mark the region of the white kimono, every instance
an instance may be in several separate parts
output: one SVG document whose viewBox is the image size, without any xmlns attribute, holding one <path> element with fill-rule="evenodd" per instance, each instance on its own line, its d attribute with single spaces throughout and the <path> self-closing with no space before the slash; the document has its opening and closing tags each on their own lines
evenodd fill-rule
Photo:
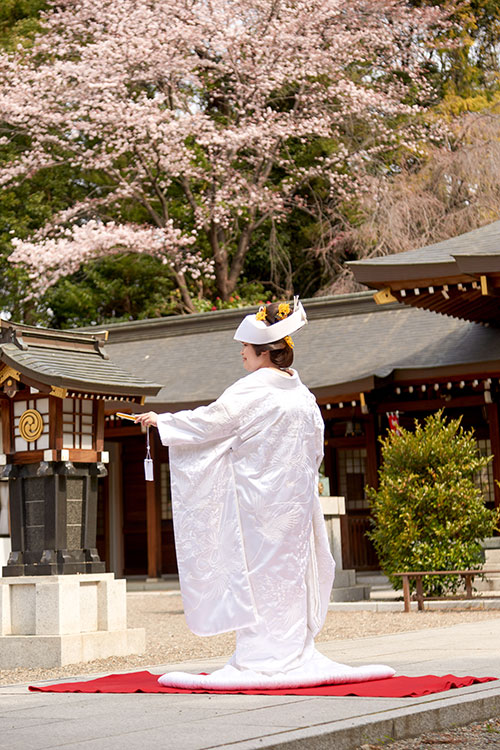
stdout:
<svg viewBox="0 0 500 750">
<path fill-rule="evenodd" d="M 323 421 L 315 399 L 294 370 L 292 376 L 273 368 L 261 368 L 233 384 L 212 404 L 188 411 L 158 415 L 158 428 L 162 443 L 169 446 L 175 538 L 182 595 L 187 622 L 192 631 L 202 636 L 237 630 L 236 650 L 227 666 L 207 677 L 172 672 L 160 678 L 161 684 L 180 687 L 268 687 L 294 683 L 300 685 L 330 681 L 334 671 L 338 681 L 368 678 L 352 674 L 352 668 L 336 664 L 315 650 L 313 639 L 324 623 L 336 566 L 331 555 L 318 496 L 318 470 L 323 454 Z"/>
</svg>

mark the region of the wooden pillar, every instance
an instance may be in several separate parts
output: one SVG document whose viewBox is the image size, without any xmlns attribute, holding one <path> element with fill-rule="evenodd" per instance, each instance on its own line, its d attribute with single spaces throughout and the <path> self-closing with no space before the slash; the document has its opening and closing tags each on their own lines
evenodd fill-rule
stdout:
<svg viewBox="0 0 500 750">
<path fill-rule="evenodd" d="M 102 452 L 104 448 L 104 432 L 105 422 L 104 401 L 94 401 L 94 418 L 96 426 L 95 441 L 95 450 L 98 452 Z"/>
<path fill-rule="evenodd" d="M 161 574 L 161 521 L 160 486 L 160 474 L 159 451 L 157 432 L 156 429 L 150 431 L 150 444 L 155 476 L 153 481 L 146 481 L 147 533 L 148 578 L 158 578 Z"/>
<path fill-rule="evenodd" d="M 497 483 L 500 481 L 500 428 L 498 411 L 498 407 L 496 403 L 486 404 L 486 410 L 489 428 L 489 435 L 493 457 L 492 465 L 493 469 L 494 489 L 495 506 L 500 508 L 500 488 Z"/>
<path fill-rule="evenodd" d="M 375 415 L 369 414 L 365 421 L 366 450 L 367 454 L 366 465 L 366 472 L 365 476 L 366 482 L 369 486 L 377 489 L 378 485 L 378 474 L 377 451 L 377 439 L 375 425 Z"/>
<path fill-rule="evenodd" d="M 116 577 L 123 577 L 124 563 L 123 505 L 123 478 L 122 455 L 122 443 L 117 441 L 105 443 L 105 448 L 109 453 L 110 460 L 108 466 L 108 480 L 107 484 L 109 517 L 107 548 L 109 545 L 109 558 L 106 558 L 110 571 L 114 573 Z"/>
</svg>

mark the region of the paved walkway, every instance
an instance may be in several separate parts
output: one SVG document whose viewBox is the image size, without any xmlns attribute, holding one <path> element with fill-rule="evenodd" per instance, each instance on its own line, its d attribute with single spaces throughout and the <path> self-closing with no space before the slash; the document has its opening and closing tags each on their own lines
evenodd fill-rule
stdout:
<svg viewBox="0 0 500 750">
<path fill-rule="evenodd" d="M 363 744 L 389 738 L 404 738 L 500 715 L 500 681 L 415 699 L 387 699 L 346 697 L 165 695 L 126 695 L 32 694 L 22 685 L 0 687 L 0 747 L 12 750 L 42 750 L 50 748 L 77 750 L 147 750 L 154 748 L 173 750 L 249 750 L 278 748 L 285 750 L 353 750 Z M 321 651 L 337 661 L 356 665 L 379 662 L 392 665 L 400 675 L 451 674 L 500 677 L 500 618 L 444 628 L 342 641 L 320 643 Z M 221 665 L 221 660 L 185 663 L 174 667 L 195 671 L 211 670 Z M 150 669 L 158 674 L 172 669 L 175 665 L 162 665 Z"/>
</svg>

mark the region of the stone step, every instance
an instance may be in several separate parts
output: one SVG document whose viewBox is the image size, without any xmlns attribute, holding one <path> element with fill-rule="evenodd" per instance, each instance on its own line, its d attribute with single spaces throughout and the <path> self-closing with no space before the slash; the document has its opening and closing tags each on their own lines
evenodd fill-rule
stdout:
<svg viewBox="0 0 500 750">
<path fill-rule="evenodd" d="M 334 588 L 331 593 L 330 600 L 332 602 L 351 602 L 356 601 L 369 600 L 370 594 L 370 588 L 362 585 L 353 585 L 353 586 Z"/>
<path fill-rule="evenodd" d="M 484 567 L 500 568 L 500 549 L 485 549 L 484 552 L 485 561 L 484 562 Z"/>
<path fill-rule="evenodd" d="M 348 587 L 355 586 L 357 582 L 356 579 L 356 574 L 354 570 L 350 569 L 342 570 L 337 567 L 335 573 L 334 588 L 343 588 Z"/>
<path fill-rule="evenodd" d="M 496 575 L 491 574 L 486 576 L 484 580 L 476 579 L 473 584 L 474 588 L 478 591 L 484 592 L 493 591 L 500 591 L 500 574 Z"/>
<path fill-rule="evenodd" d="M 382 585 L 386 584 L 390 586 L 388 577 L 380 571 L 372 571 L 362 572 L 356 571 L 356 579 L 358 583 L 362 583 L 365 585 Z"/>
</svg>

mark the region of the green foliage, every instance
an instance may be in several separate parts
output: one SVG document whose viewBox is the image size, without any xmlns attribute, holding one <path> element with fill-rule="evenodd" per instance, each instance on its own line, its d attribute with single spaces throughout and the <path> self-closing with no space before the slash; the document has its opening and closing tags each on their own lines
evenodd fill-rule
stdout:
<svg viewBox="0 0 500 750">
<path fill-rule="evenodd" d="M 161 261 L 150 256 L 129 253 L 103 258 L 83 265 L 77 273 L 62 279 L 47 291 L 40 303 L 37 319 L 46 325 L 58 328 L 73 328 L 77 326 L 127 321 L 137 319 L 160 317 L 175 312 L 179 302 L 169 270 Z"/>
<path fill-rule="evenodd" d="M 12 251 L 11 237 L 15 236 L 23 238 L 28 236 L 46 223 L 52 215 L 64 209 L 83 196 L 83 189 L 78 175 L 70 167 L 57 170 L 45 170 L 33 178 L 22 183 L 17 187 L 0 191 L 0 292 L 2 300 L 2 311 L 10 314 L 14 320 L 30 323 L 40 322 L 38 301 L 30 297 L 30 282 L 26 272 L 21 267 L 12 265 L 7 259 Z M 8 158 L 8 148 L 0 149 L 0 157 Z M 10 151 L 14 154 L 16 144 L 9 144 Z"/>
<path fill-rule="evenodd" d="M 47 8 L 47 0 L 3 0 L 0 4 L 0 46 L 8 49 L 13 48 L 19 43 L 26 44 L 39 29 L 38 14 Z"/>
<path fill-rule="evenodd" d="M 454 97 L 473 98 L 481 91 L 487 96 L 500 88 L 500 60 L 498 52 L 500 40 L 500 5 L 497 0 L 462 0 L 454 5 L 447 0 L 409 0 L 415 6 L 431 5 L 452 8 L 451 16 L 454 26 L 443 35 L 453 41 L 453 48 L 437 50 L 435 55 L 429 61 L 429 71 L 430 77 L 440 82 L 442 94 L 445 99 L 449 96 Z"/>
<path fill-rule="evenodd" d="M 263 284 L 256 282 L 249 282 L 244 279 L 239 283 L 237 288 L 239 292 L 232 295 L 226 300 L 222 300 L 219 296 L 215 297 L 200 297 L 193 299 L 196 312 L 205 312 L 226 309 L 232 309 L 241 308 L 253 305 L 262 304 L 266 302 L 275 301 L 276 297 L 274 295 L 270 296 L 265 290 Z"/>
<path fill-rule="evenodd" d="M 62 279 L 49 289 L 31 312 L 31 321 L 51 327 L 65 329 L 81 326 L 96 325 L 172 315 L 181 312 L 182 302 L 168 267 L 149 255 L 127 253 L 107 257 L 84 264 L 76 273 Z M 234 295 L 227 301 L 200 295 L 194 298 L 196 312 L 208 312 L 222 309 L 241 308 L 268 300 L 262 284 L 243 281 Z M 212 290 L 205 290 L 207 296 Z"/>
<path fill-rule="evenodd" d="M 383 463 L 379 471 L 380 483 L 379 489 L 368 488 L 367 495 L 373 508 L 374 528 L 369 534 L 376 548 L 382 568 L 396 588 L 402 581 L 391 574 L 404 571 L 471 569 L 480 568 L 482 561 L 481 539 L 492 535 L 499 520 L 499 512 L 486 509 L 481 491 L 474 482 L 475 475 L 492 457 L 480 457 L 473 433 L 464 431 L 458 419 L 446 421 L 441 411 L 426 418 L 423 425 L 416 420 L 414 433 L 400 427 L 400 435 L 391 431 L 381 440 Z M 428 595 L 436 595 L 455 590 L 459 584 L 456 576 L 444 577 L 428 577 L 423 579 L 424 592 Z"/>
</svg>

